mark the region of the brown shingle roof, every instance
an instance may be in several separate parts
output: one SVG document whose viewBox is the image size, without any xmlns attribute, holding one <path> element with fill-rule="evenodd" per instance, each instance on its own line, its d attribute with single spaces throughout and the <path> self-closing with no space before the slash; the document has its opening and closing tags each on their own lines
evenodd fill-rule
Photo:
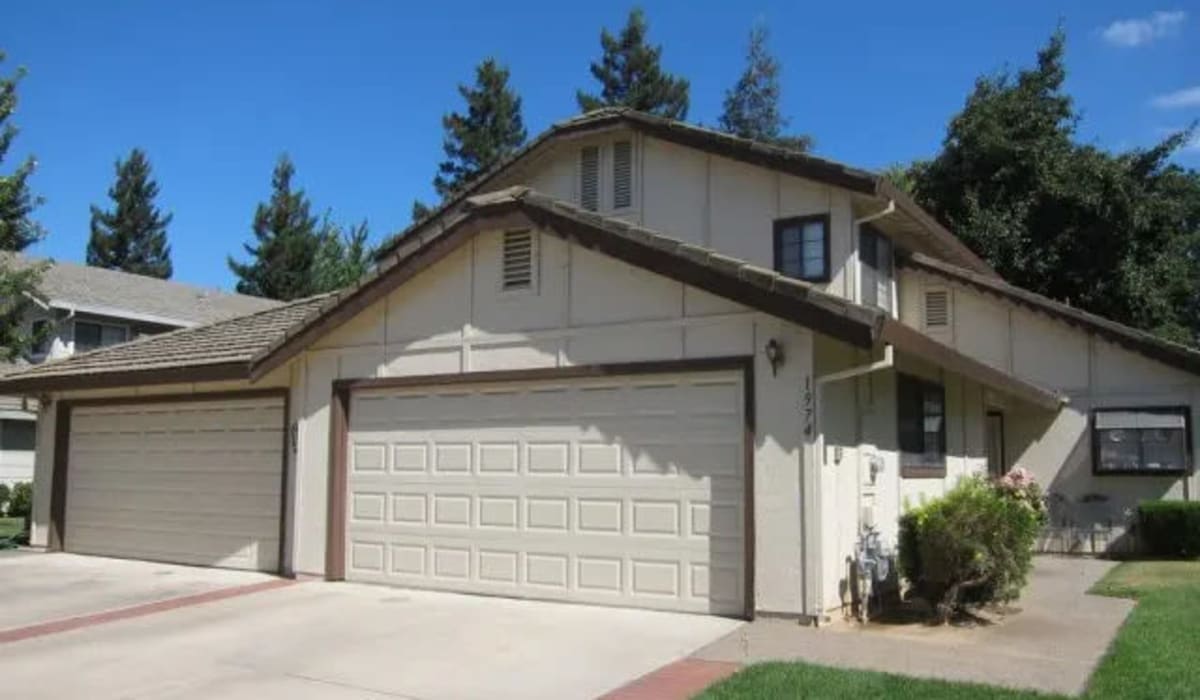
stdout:
<svg viewBox="0 0 1200 700">
<path fill-rule="evenodd" d="M 473 180 L 455 197 L 450 198 L 424 218 L 385 242 L 377 252 L 377 259 L 382 259 L 399 247 L 407 236 L 422 229 L 461 205 L 469 197 L 481 192 L 498 177 L 527 156 L 546 145 L 563 137 L 624 126 L 670 142 L 894 202 L 901 222 L 894 224 L 893 235 L 903 235 L 907 243 L 915 249 L 929 250 L 961 266 L 989 276 L 996 275 L 991 267 L 905 193 L 880 174 L 784 147 L 734 136 L 723 132 L 622 107 L 609 107 L 582 114 L 555 124 L 520 149 Z"/>
<path fill-rule="evenodd" d="M 189 381 L 246 378 L 249 374 L 250 360 L 290 327 L 302 320 L 329 295 L 320 295 L 263 311 L 205 325 L 142 338 L 128 343 L 107 347 L 38 365 L 0 377 L 0 390 L 13 393 L 30 390 L 56 390 L 144 383 L 146 378 L 153 376 L 158 381 Z"/>
</svg>

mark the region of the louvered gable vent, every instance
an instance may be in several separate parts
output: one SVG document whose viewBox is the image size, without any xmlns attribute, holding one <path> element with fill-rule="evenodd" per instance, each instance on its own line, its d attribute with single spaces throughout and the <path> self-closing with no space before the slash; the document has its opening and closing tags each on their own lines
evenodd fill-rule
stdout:
<svg viewBox="0 0 1200 700">
<path fill-rule="evenodd" d="M 936 290 L 926 290 L 925 295 L 925 328 L 930 329 L 943 329 L 948 327 L 950 322 L 950 302 L 949 291 L 942 289 Z"/>
<path fill-rule="evenodd" d="M 580 206 L 586 210 L 595 211 L 599 208 L 600 175 L 600 148 L 593 146 L 581 148 L 580 161 Z"/>
<path fill-rule="evenodd" d="M 632 191 L 632 145 L 630 141 L 618 141 L 613 144 L 613 209 L 621 209 L 631 207 L 633 202 Z"/>
<path fill-rule="evenodd" d="M 503 244 L 502 277 L 502 290 L 509 291 L 531 289 L 534 281 L 534 234 L 530 231 L 510 231 L 504 233 Z"/>
</svg>

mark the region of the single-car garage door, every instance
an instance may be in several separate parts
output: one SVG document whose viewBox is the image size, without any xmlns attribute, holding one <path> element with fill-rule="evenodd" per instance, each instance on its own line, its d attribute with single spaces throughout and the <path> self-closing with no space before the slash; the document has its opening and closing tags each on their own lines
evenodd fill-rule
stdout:
<svg viewBox="0 0 1200 700">
<path fill-rule="evenodd" d="M 346 572 L 348 579 L 479 593 L 735 615 L 743 613 L 745 581 L 743 380 L 738 371 L 354 391 L 349 409 Z"/>
<path fill-rule="evenodd" d="M 242 569 L 273 571 L 279 566 L 284 405 L 282 398 L 259 398 L 76 406 L 71 410 L 64 548 L 73 552 Z"/>
</svg>

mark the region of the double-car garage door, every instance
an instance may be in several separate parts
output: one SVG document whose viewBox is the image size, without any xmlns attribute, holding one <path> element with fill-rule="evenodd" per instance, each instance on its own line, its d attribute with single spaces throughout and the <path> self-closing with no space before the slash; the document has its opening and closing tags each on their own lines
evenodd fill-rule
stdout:
<svg viewBox="0 0 1200 700">
<path fill-rule="evenodd" d="M 745 612 L 745 428 L 743 374 L 733 371 L 356 390 L 349 401 L 346 572 L 349 579 L 456 591 L 736 615 Z"/>
<path fill-rule="evenodd" d="M 71 408 L 64 548 L 71 552 L 243 569 L 274 571 L 279 567 L 284 409 L 283 398 L 232 398 L 228 399 L 82 405 Z"/>
</svg>

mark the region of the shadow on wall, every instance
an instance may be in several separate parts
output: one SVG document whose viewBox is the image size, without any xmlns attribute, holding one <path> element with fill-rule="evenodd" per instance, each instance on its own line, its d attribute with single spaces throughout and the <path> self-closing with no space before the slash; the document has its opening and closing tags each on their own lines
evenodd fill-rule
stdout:
<svg viewBox="0 0 1200 700">
<path fill-rule="evenodd" d="M 1038 551 L 1048 553 L 1093 554 L 1121 554 L 1136 551 L 1137 545 L 1133 526 L 1138 502 L 1167 498 L 1180 482 L 1177 476 L 1096 475 L 1093 471 L 1089 422 L 1085 424 L 1062 467 L 1046 487 L 1049 520 L 1037 544 Z"/>
</svg>

